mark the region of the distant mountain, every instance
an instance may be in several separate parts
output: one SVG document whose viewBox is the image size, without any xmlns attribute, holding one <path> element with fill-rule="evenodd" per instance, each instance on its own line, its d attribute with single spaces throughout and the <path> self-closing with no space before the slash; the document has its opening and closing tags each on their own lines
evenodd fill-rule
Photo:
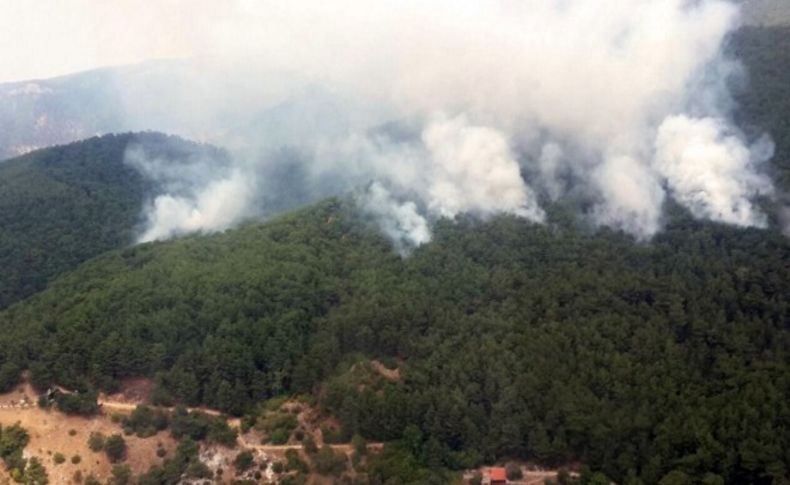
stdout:
<svg viewBox="0 0 790 485">
<path fill-rule="evenodd" d="M 39 148 L 70 142 L 109 132 L 125 131 L 119 111 L 119 99 L 113 80 L 116 74 L 110 69 L 39 81 L 0 84 L 0 159 L 23 154 Z"/>
<path fill-rule="evenodd" d="M 195 156 L 206 155 L 214 157 L 221 156 L 216 150 L 176 138 L 154 133 L 111 135 L 41 150 L 3 162 L 0 166 L 0 285 L 0 309 L 43 289 L 51 278 L 104 251 L 125 246 L 133 242 L 136 228 L 139 223 L 145 200 L 159 191 L 156 183 L 148 179 L 135 168 L 123 163 L 127 147 L 133 144 L 152 156 L 159 156 L 174 163 L 184 162 Z"/>
<path fill-rule="evenodd" d="M 336 134 L 349 124 L 340 106 L 348 101 L 341 96 L 310 84 L 296 76 L 280 72 L 251 75 L 247 67 L 195 60 L 159 60 L 121 67 L 99 69 L 51 79 L 0 84 L 0 160 L 28 152 L 34 149 L 75 141 L 99 134 L 153 130 L 226 146 L 241 142 L 254 143 L 256 147 L 295 143 L 307 135 L 316 135 L 327 129 Z"/>
</svg>

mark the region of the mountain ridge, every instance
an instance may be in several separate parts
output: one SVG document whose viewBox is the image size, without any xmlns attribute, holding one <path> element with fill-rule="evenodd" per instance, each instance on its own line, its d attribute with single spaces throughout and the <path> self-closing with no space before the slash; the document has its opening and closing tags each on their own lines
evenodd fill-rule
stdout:
<svg viewBox="0 0 790 485">
<path fill-rule="evenodd" d="M 0 263 L 4 269 L 0 281 L 0 309 L 42 289 L 51 278 L 102 252 L 133 243 L 141 224 L 144 203 L 160 190 L 155 182 L 124 161 L 127 148 L 133 145 L 145 147 L 150 153 L 167 154 L 172 163 L 182 162 L 200 151 L 214 157 L 213 151 L 199 145 L 166 135 L 151 133 L 109 135 L 40 150 L 0 163 Z"/>
</svg>

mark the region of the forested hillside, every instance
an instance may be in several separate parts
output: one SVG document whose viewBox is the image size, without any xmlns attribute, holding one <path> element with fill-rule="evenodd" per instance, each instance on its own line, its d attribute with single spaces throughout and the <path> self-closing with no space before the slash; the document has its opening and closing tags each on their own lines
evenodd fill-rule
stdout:
<svg viewBox="0 0 790 485">
<path fill-rule="evenodd" d="M 214 154 L 215 150 L 175 138 L 153 133 L 139 134 L 111 135 L 39 151 L 0 163 L 0 309 L 41 290 L 53 276 L 74 268 L 82 262 L 107 250 L 125 246 L 133 242 L 135 229 L 139 222 L 145 198 L 152 195 L 156 187 L 136 169 L 124 163 L 124 155 L 129 144 L 136 144 L 152 155 L 166 156 L 176 164 L 200 153 Z"/>
<path fill-rule="evenodd" d="M 331 200 L 262 225 L 251 225 L 223 234 L 139 246 L 102 255 L 52 284 L 49 289 L 0 314 L 3 385 L 13 381 L 22 367 L 30 367 L 35 385 L 113 388 L 121 377 L 143 375 L 157 378 L 157 402 L 202 403 L 242 415 L 263 399 L 277 395 L 318 391 L 323 406 L 341 419 L 345 436 L 357 432 L 372 440 L 403 440 L 377 473 L 419 482 L 414 466 L 459 468 L 507 456 L 522 456 L 552 465 L 580 461 L 620 482 L 638 477 L 652 484 L 671 472 L 711 483 L 765 483 L 788 478 L 790 459 L 790 353 L 790 244 L 776 233 L 697 222 L 676 210 L 667 230 L 646 246 L 609 230 L 590 234 L 558 222 L 570 218 L 555 208 L 550 225 L 532 225 L 512 217 L 439 224 L 435 240 L 404 260 L 394 254 L 388 242 L 359 218 L 351 204 Z M 376 357 L 400 366 L 401 380 L 372 382 L 359 376 L 354 361 Z"/>
</svg>

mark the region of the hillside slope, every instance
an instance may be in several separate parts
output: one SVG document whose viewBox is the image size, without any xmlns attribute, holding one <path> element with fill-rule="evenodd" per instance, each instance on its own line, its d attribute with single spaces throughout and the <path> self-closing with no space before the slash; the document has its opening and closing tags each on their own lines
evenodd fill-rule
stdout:
<svg viewBox="0 0 790 485">
<path fill-rule="evenodd" d="M 214 153 L 212 149 L 164 135 L 146 133 L 140 134 L 111 135 L 39 151 L 0 163 L 0 268 L 0 309 L 42 289 L 51 278 L 102 252 L 132 243 L 146 197 L 154 193 L 157 187 L 136 169 L 124 163 L 124 155 L 129 144 L 138 145 L 148 152 L 164 154 L 175 163 L 186 160 L 198 153 Z"/>
<path fill-rule="evenodd" d="M 264 224 L 251 225 L 222 234 L 139 246 L 102 255 L 56 281 L 47 290 L 0 314 L 0 381 L 7 386 L 27 366 L 39 387 L 55 382 L 71 387 L 115 387 L 117 380 L 134 374 L 156 377 L 158 402 L 202 403 L 241 415 L 261 400 L 284 394 L 317 391 L 322 405 L 340 419 L 346 437 L 356 432 L 372 440 L 400 439 L 409 444 L 388 461 L 393 477 L 414 466 L 458 468 L 509 456 L 522 456 L 553 465 L 579 460 L 619 482 L 633 476 L 654 484 L 667 474 L 734 483 L 763 483 L 789 476 L 790 423 L 790 243 L 778 234 L 698 222 L 676 213 L 667 230 L 647 246 L 606 230 L 591 235 L 558 223 L 538 227 L 512 217 L 438 224 L 435 240 L 404 260 L 345 203 L 331 200 Z M 401 379 L 374 383 L 354 370 L 361 355 L 399 364 Z M 554 221 L 567 219 L 555 208 Z"/>
</svg>

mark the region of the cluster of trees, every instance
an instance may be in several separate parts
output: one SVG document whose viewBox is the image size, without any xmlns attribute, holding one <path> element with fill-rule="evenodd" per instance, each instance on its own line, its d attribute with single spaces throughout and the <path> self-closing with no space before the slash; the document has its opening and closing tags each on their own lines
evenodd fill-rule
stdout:
<svg viewBox="0 0 790 485">
<path fill-rule="evenodd" d="M 0 427 L 0 458 L 2 458 L 9 473 L 14 480 L 19 483 L 24 483 L 28 485 L 47 485 L 49 481 L 47 473 L 45 468 L 38 458 L 34 457 L 27 459 L 23 457 L 23 452 L 29 441 L 29 435 L 25 429 L 18 423 L 4 428 Z"/>
<path fill-rule="evenodd" d="M 788 476 L 790 409 L 790 333 L 790 243 L 778 233 L 696 221 L 676 207 L 671 210 L 667 230 L 645 245 L 615 231 L 579 229 L 562 207 L 553 208 L 548 225 L 536 226 L 511 217 L 438 223 L 434 241 L 404 259 L 344 201 L 331 200 L 264 224 L 256 224 L 222 234 L 140 246 L 105 254 L 55 282 L 45 291 L 0 314 L 0 360 L 31 369 L 34 382 L 114 388 L 124 376 L 147 375 L 156 378 L 159 400 L 188 404 L 205 404 L 240 416 L 265 399 L 290 393 L 311 393 L 323 386 L 321 405 L 341 419 L 343 439 L 357 433 L 370 440 L 408 440 L 374 470 L 382 477 L 402 466 L 404 471 L 463 468 L 509 456 L 527 457 L 553 466 L 579 460 L 616 481 L 656 483 L 670 473 L 735 482 L 764 482 Z M 400 366 L 400 380 L 378 378 L 369 366 L 354 364 L 374 357 Z"/>
<path fill-rule="evenodd" d="M 52 278 L 107 250 L 123 247 L 132 243 L 139 227 L 144 202 L 159 190 L 157 181 L 148 179 L 135 167 L 124 162 L 127 146 L 139 146 L 150 157 L 167 159 L 173 164 L 190 163 L 193 159 L 203 157 L 222 161 L 226 155 L 214 148 L 185 141 L 175 137 L 154 133 L 141 133 L 102 136 L 71 144 L 37 151 L 0 163 L 0 268 L 0 309 L 43 289 Z"/>
<path fill-rule="evenodd" d="M 123 437 L 119 434 L 114 434 L 106 438 L 102 433 L 96 432 L 92 432 L 89 437 L 88 441 L 88 445 L 91 450 L 96 453 L 104 451 L 111 463 L 118 463 L 126 458 L 127 445 Z"/>
<path fill-rule="evenodd" d="M 199 449 L 199 444 L 187 437 L 179 443 L 175 455 L 171 458 L 166 458 L 161 466 L 154 466 L 147 472 L 138 477 L 136 483 L 139 485 L 174 485 L 183 482 L 183 478 L 190 479 L 207 479 L 213 477 L 213 472 L 203 463 L 198 459 Z"/>
<path fill-rule="evenodd" d="M 57 406 L 59 410 L 67 414 L 73 415 L 90 416 L 97 414 L 99 410 L 98 401 L 97 403 L 98 393 L 93 389 L 86 389 L 81 392 L 68 393 L 54 392 L 54 402 Z M 40 400 L 40 404 L 48 404 Z"/>
<path fill-rule="evenodd" d="M 134 434 L 142 438 L 150 437 L 161 431 L 169 429 L 173 438 L 178 439 L 188 438 L 194 441 L 205 441 L 229 447 L 235 447 L 238 434 L 236 429 L 229 426 L 226 417 L 210 415 L 200 411 L 190 411 L 182 406 L 177 406 L 172 413 L 161 409 L 154 409 L 145 405 L 138 405 L 129 416 L 114 415 L 113 419 L 123 427 L 125 433 L 129 435 Z"/>
</svg>

